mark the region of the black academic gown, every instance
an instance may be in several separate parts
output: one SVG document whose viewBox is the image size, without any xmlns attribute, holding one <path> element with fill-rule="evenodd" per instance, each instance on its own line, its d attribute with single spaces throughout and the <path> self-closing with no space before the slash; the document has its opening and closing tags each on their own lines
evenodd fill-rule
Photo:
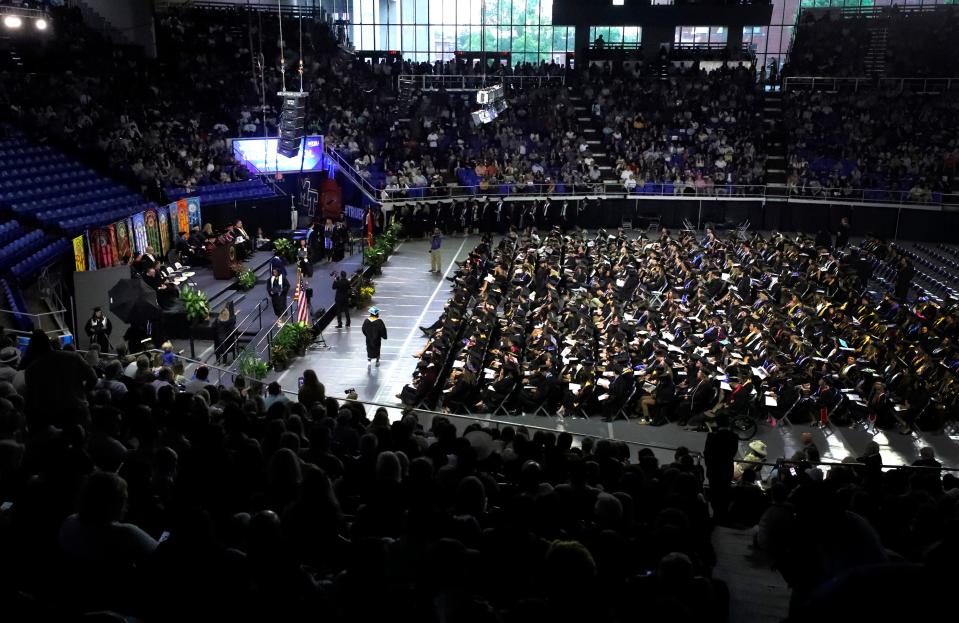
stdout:
<svg viewBox="0 0 959 623">
<path fill-rule="evenodd" d="M 109 337 L 112 332 L 112 324 L 110 320 L 104 316 L 103 318 L 98 321 L 93 317 L 88 320 L 85 326 L 85 331 L 90 340 L 91 344 L 96 343 L 99 347 L 101 352 L 106 353 L 110 351 L 110 344 Z"/>
<path fill-rule="evenodd" d="M 381 341 L 387 339 L 387 331 L 385 325 L 381 319 L 377 318 L 367 318 L 363 324 L 362 331 L 366 341 L 367 355 L 368 359 L 380 359 Z"/>
</svg>

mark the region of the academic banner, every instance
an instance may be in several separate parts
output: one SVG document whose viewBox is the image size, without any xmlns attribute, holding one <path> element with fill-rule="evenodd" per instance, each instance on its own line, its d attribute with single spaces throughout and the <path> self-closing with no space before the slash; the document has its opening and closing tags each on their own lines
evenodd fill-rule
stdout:
<svg viewBox="0 0 959 623">
<path fill-rule="evenodd" d="M 200 197 L 191 197 L 186 199 L 188 212 L 189 224 L 188 230 L 195 226 L 202 228 L 202 223 L 200 207 Z"/>
<path fill-rule="evenodd" d="M 73 238 L 72 242 L 75 258 L 75 270 L 81 272 L 86 270 L 86 260 L 84 236 L 82 235 Z"/>
<path fill-rule="evenodd" d="M 114 266 L 118 262 L 117 253 L 113 243 L 113 236 L 111 236 L 110 227 L 101 227 L 88 230 L 91 258 L 91 262 L 98 268 L 105 268 Z"/>
<path fill-rule="evenodd" d="M 170 247 L 171 240 L 168 216 L 168 211 L 162 207 L 157 209 L 157 215 L 160 238 L 160 253 L 165 257 Z"/>
<path fill-rule="evenodd" d="M 158 217 L 156 210 L 151 209 L 144 212 L 144 218 L 146 229 L 148 243 L 153 249 L 155 253 L 163 254 L 160 236 Z"/>
<path fill-rule="evenodd" d="M 133 256 L 133 250 L 131 245 L 132 231 L 132 226 L 129 219 L 124 219 L 113 224 L 114 236 L 119 258 L 121 262 L 127 262 Z"/>
<path fill-rule="evenodd" d="M 176 208 L 178 226 L 181 231 L 191 231 L 191 223 L 189 217 L 189 212 L 186 198 L 180 200 L 172 204 L 171 205 L 171 210 Z"/>
<path fill-rule="evenodd" d="M 135 251 L 138 253 L 143 253 L 148 245 L 149 244 L 147 234 L 144 213 L 138 213 L 132 217 L 133 231 L 133 239 Z"/>
</svg>

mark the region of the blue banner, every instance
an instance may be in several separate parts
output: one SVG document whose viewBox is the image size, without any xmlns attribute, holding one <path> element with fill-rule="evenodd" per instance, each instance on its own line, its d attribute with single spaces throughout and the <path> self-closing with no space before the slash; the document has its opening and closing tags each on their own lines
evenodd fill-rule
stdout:
<svg viewBox="0 0 959 623">
<path fill-rule="evenodd" d="M 148 243 L 144 213 L 139 213 L 132 216 L 133 232 L 133 236 L 135 251 L 139 253 L 144 253 Z"/>
<path fill-rule="evenodd" d="M 187 198 L 188 214 L 190 230 L 194 226 L 202 228 L 200 205 L 200 197 L 191 197 Z"/>
</svg>

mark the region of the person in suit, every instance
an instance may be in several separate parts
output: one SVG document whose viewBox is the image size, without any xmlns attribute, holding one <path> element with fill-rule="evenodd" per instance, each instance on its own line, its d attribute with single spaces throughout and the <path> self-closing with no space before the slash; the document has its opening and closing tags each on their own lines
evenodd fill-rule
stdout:
<svg viewBox="0 0 959 623">
<path fill-rule="evenodd" d="M 112 323 L 103 313 L 101 307 L 94 307 L 92 316 L 85 325 L 85 331 L 89 339 L 91 344 L 98 344 L 101 353 L 105 353 L 110 352 L 110 342 L 109 337 L 112 332 Z"/>
<path fill-rule="evenodd" d="M 363 335 L 365 336 L 368 362 L 368 370 L 374 359 L 376 367 L 380 366 L 381 342 L 387 339 L 387 331 L 384 323 L 379 317 L 380 311 L 376 306 L 369 308 L 369 317 L 364 321 L 362 329 Z"/>
<path fill-rule="evenodd" d="M 145 271 L 152 266 L 157 266 L 159 263 L 155 255 L 155 252 L 152 246 L 147 246 L 143 254 L 140 259 L 140 263 L 141 271 Z"/>
<path fill-rule="evenodd" d="M 275 268 L 273 268 L 271 277 L 268 281 L 268 293 L 271 299 L 273 309 L 277 317 L 281 316 L 285 310 L 287 305 L 286 300 L 290 287 L 289 282 L 285 275 Z"/>
<path fill-rule="evenodd" d="M 350 282 L 345 271 L 341 271 L 334 281 L 332 287 L 335 292 L 335 298 L 334 302 L 337 320 L 337 328 L 342 328 L 343 324 L 342 317 L 345 316 L 346 322 L 346 327 L 349 328 L 351 323 L 349 311 L 349 298 L 351 286 Z"/>
</svg>

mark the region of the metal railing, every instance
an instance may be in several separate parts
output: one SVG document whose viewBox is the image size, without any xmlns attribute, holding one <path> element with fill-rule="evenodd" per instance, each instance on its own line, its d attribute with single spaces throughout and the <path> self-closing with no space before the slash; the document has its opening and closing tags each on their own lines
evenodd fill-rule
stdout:
<svg viewBox="0 0 959 623">
<path fill-rule="evenodd" d="M 195 9 L 230 11 L 245 10 L 277 14 L 279 12 L 286 17 L 309 17 L 331 22 L 331 17 L 325 9 L 315 3 L 297 3 L 293 4 L 272 2 L 262 0 L 239 2 L 231 2 L 200 0 L 179 1 L 175 0 L 159 0 L 156 4 L 157 11 L 188 8 Z"/>
<path fill-rule="evenodd" d="M 366 180 L 362 176 L 355 168 L 352 162 L 342 155 L 336 150 L 330 146 L 328 142 L 324 140 L 323 145 L 323 152 L 355 186 L 361 192 L 371 201 L 379 203 L 381 200 L 379 191 Z"/>
<path fill-rule="evenodd" d="M 224 344 L 228 346 L 227 352 L 230 352 L 235 360 L 237 357 L 237 347 L 238 337 L 252 327 L 254 321 L 257 326 L 257 336 L 263 327 L 262 320 L 262 313 L 270 303 L 269 297 L 264 297 L 240 320 L 238 320 L 234 328 L 221 342 L 221 349 Z M 217 353 L 216 349 L 205 358 L 208 362 L 211 357 L 218 357 L 224 355 L 224 352 Z M 191 350 L 192 348 L 192 337 L 191 339 Z"/>
<path fill-rule="evenodd" d="M 839 77 L 817 76 L 786 76 L 782 87 L 784 92 L 799 90 L 842 91 L 857 92 L 861 90 L 882 91 L 897 93 L 908 92 L 920 94 L 925 93 L 941 93 L 950 91 L 955 87 L 959 87 L 959 78 L 920 78 L 898 77 Z"/>
<path fill-rule="evenodd" d="M 379 201 L 388 205 L 400 202 L 446 199 L 477 199 L 485 197 L 509 197 L 513 200 L 535 200 L 547 197 L 623 199 L 647 199 L 652 198 L 682 201 L 710 201 L 731 200 L 764 201 L 771 199 L 786 201 L 863 205 L 874 204 L 909 209 L 940 210 L 945 205 L 959 205 L 959 194 L 924 192 L 915 196 L 911 191 L 900 191 L 819 187 L 795 187 L 756 185 L 728 185 L 703 186 L 650 183 L 630 188 L 619 182 L 606 181 L 588 184 L 541 183 L 537 184 L 484 184 L 468 186 L 449 185 L 391 190 L 379 193 Z"/>
<path fill-rule="evenodd" d="M 502 84 L 513 87 L 520 88 L 540 87 L 546 85 L 564 85 L 566 81 L 566 75 L 546 75 L 540 76 L 506 75 L 490 74 L 466 75 L 404 74 L 399 77 L 398 84 L 400 88 L 415 89 L 427 91 L 442 88 L 446 90 L 475 90 L 496 84 Z"/>
<path fill-rule="evenodd" d="M 71 331 L 61 328 L 67 325 L 64 320 L 68 312 L 66 309 L 62 309 L 40 313 L 31 313 L 0 308 L 0 314 L 6 313 L 11 315 L 16 319 L 27 318 L 32 320 L 35 328 L 43 331 L 48 334 L 72 335 Z M 5 329 L 9 332 L 28 335 L 30 332 L 11 329 Z M 45 329 L 44 324 L 44 318 L 48 319 L 48 325 L 52 323 L 53 329 Z"/>
</svg>

